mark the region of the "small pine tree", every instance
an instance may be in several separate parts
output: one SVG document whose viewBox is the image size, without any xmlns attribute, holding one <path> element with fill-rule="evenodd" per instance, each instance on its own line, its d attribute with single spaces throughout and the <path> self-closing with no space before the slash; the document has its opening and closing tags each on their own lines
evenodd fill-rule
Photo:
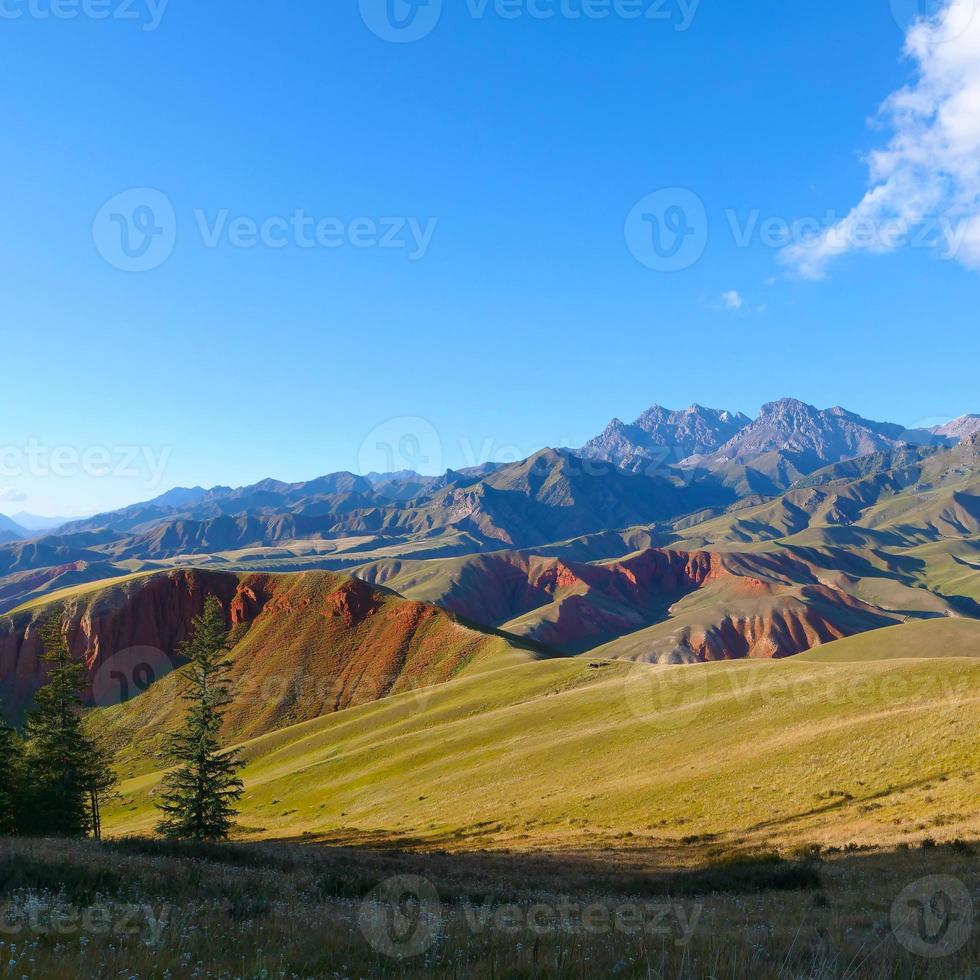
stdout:
<svg viewBox="0 0 980 980">
<path fill-rule="evenodd" d="M 81 713 L 86 677 L 84 666 L 72 657 L 62 630 L 60 615 L 53 615 L 41 626 L 41 634 L 44 650 L 43 660 L 48 666 L 46 683 L 35 695 L 35 707 L 28 716 L 25 727 L 25 771 L 29 776 L 27 800 L 31 816 L 31 831 L 39 835 L 84 837 L 92 827 L 89 797 L 96 767 L 105 761 L 96 753 L 82 726 Z"/>
<path fill-rule="evenodd" d="M 15 731 L 0 721 L 0 837 L 18 833 L 23 806 L 22 757 L 22 746 Z"/>
<path fill-rule="evenodd" d="M 87 785 L 87 794 L 91 832 L 97 841 L 102 839 L 102 810 L 106 801 L 113 797 L 118 778 L 112 767 L 112 756 L 97 740 L 91 740 L 89 746 Z"/>
<path fill-rule="evenodd" d="M 211 595 L 206 602 L 202 615 L 194 619 L 192 636 L 182 649 L 182 654 L 189 662 L 190 689 L 183 696 L 190 706 L 182 728 L 167 738 L 166 755 L 174 767 L 164 778 L 162 798 L 159 807 L 164 815 L 157 829 L 168 838 L 213 841 L 226 839 L 234 825 L 236 805 L 245 790 L 238 773 L 245 764 L 236 751 L 221 751 L 219 737 L 225 710 L 231 699 L 227 675 L 230 664 L 226 656 L 228 648 L 224 614 L 218 599 Z"/>
</svg>

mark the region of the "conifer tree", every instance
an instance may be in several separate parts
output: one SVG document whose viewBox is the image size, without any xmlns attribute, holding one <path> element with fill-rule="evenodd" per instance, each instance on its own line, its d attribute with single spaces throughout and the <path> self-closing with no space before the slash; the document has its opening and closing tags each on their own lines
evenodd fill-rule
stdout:
<svg viewBox="0 0 980 980">
<path fill-rule="evenodd" d="M 61 625 L 61 616 L 56 614 L 40 626 L 44 649 L 43 660 L 47 666 L 47 682 L 35 695 L 33 711 L 28 715 L 25 728 L 25 773 L 29 781 L 26 791 L 32 834 L 79 838 L 86 835 L 92 827 L 89 797 L 91 787 L 96 775 L 95 767 L 105 762 L 95 751 L 82 726 L 81 714 L 86 678 L 84 666 L 71 656 Z"/>
<path fill-rule="evenodd" d="M 18 832 L 23 806 L 23 787 L 22 746 L 15 731 L 0 721 L 0 836 L 12 835 Z"/>
<path fill-rule="evenodd" d="M 118 778 L 112 767 L 112 755 L 97 741 L 90 739 L 88 763 L 87 794 L 91 832 L 97 841 L 102 839 L 102 812 L 105 802 L 113 796 Z"/>
<path fill-rule="evenodd" d="M 238 773 L 245 764 L 236 751 L 221 751 L 219 736 L 226 707 L 231 701 L 228 677 L 228 638 L 223 611 L 218 599 L 211 595 L 206 602 L 203 613 L 194 620 L 192 636 L 181 651 L 189 662 L 188 675 L 190 686 L 184 698 L 188 703 L 188 712 L 182 728 L 168 737 L 166 745 L 167 756 L 174 767 L 165 777 L 160 808 L 164 816 L 157 829 L 171 839 L 226 840 L 234 824 L 236 805 L 245 789 Z"/>
</svg>

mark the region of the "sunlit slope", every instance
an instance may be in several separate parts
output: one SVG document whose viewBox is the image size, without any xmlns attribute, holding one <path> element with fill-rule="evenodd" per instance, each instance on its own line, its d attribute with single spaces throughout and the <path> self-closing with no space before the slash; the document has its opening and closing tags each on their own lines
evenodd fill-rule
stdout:
<svg viewBox="0 0 980 980">
<path fill-rule="evenodd" d="M 857 663 L 743 662 L 667 668 L 580 658 L 515 665 L 321 718 L 245 743 L 248 767 L 241 825 L 246 836 L 273 838 L 301 836 L 352 841 L 408 839 L 424 846 L 533 848 L 547 846 L 642 845 L 716 834 L 720 843 L 882 842 L 980 834 L 976 802 L 980 781 L 976 720 L 980 705 L 980 659 L 881 660 Z M 112 834 L 150 832 L 155 821 L 152 798 L 159 777 L 150 773 L 122 783 L 123 798 L 106 821 Z"/>
<path fill-rule="evenodd" d="M 967 619 L 935 619 L 908 623 L 866 634 L 846 638 L 800 655 L 799 660 L 815 663 L 845 663 L 857 661 L 920 658 L 980 658 L 980 621 Z"/>
</svg>

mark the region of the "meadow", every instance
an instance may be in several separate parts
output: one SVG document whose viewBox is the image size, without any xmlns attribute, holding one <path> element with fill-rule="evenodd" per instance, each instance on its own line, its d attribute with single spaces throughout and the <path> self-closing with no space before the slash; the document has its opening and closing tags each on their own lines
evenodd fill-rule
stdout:
<svg viewBox="0 0 980 980">
<path fill-rule="evenodd" d="M 3 924 L 0 939 L 0 977 L 278 978 L 311 977 L 596 977 L 763 980 L 804 977 L 816 980 L 976 978 L 980 946 L 976 929 L 964 932 L 966 906 L 955 904 L 948 932 L 927 933 L 927 944 L 902 900 L 925 883 L 955 880 L 974 895 L 980 885 L 976 847 L 961 843 L 896 851 L 805 852 L 787 860 L 768 854 L 725 860 L 695 871 L 637 871 L 637 853 L 582 856 L 545 854 L 458 855 L 291 844 L 180 845 L 124 838 L 102 844 L 22 840 L 0 842 Z M 704 848 L 690 844 L 675 856 L 684 864 L 701 860 Z"/>
<path fill-rule="evenodd" d="M 470 661 L 454 678 L 243 738 L 245 793 L 233 842 L 217 845 L 174 844 L 157 839 L 161 723 L 179 710 L 180 670 L 130 702 L 91 713 L 90 723 L 115 745 L 120 784 L 104 815 L 105 842 L 18 839 L 0 841 L 0 977 L 276 978 L 309 977 L 588 977 L 879 980 L 980 977 L 980 932 L 974 927 L 980 886 L 980 816 L 978 810 L 980 671 L 974 622 L 936 619 L 842 640 L 796 658 L 665 667 L 589 657 L 534 659 L 533 651 L 507 648 Z M 236 691 L 236 718 L 262 718 L 283 694 L 256 686 Z M 302 686 L 290 708 L 304 716 Z"/>
<path fill-rule="evenodd" d="M 950 626 L 940 619 L 890 630 L 889 642 L 869 647 L 860 637 L 826 646 L 812 655 L 780 661 L 745 661 L 673 667 L 579 658 L 482 665 L 444 684 L 426 687 L 266 733 L 240 744 L 247 761 L 240 834 L 244 840 L 299 839 L 358 845 L 380 843 L 460 850 L 614 849 L 626 844 L 655 848 L 697 838 L 725 848 L 919 844 L 923 840 L 980 839 L 980 753 L 976 738 L 980 699 L 980 659 L 972 656 L 892 658 L 911 629 L 916 649 L 940 648 Z M 108 710 L 100 719 L 121 747 L 119 798 L 106 814 L 106 827 L 116 836 L 152 833 L 160 764 L 146 741 L 146 727 L 156 716 L 153 688 L 142 699 Z"/>
</svg>

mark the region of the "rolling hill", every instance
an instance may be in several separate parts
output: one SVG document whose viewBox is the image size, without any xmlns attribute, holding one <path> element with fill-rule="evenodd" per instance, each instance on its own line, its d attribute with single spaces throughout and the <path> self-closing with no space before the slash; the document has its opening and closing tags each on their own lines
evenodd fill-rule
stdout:
<svg viewBox="0 0 980 980">
<path fill-rule="evenodd" d="M 914 619 L 980 615 L 980 438 L 975 436 L 949 449 L 905 447 L 822 468 L 788 492 L 757 504 L 743 499 L 722 512 L 662 523 L 618 537 L 622 554 L 589 552 L 588 537 L 534 549 L 421 561 L 385 558 L 358 567 L 355 574 L 413 597 L 435 602 L 476 620 L 572 652 L 592 650 L 598 655 L 681 661 L 749 656 L 787 656 L 836 639 Z M 711 570 L 680 583 L 657 569 L 658 561 L 698 562 Z"/>
<path fill-rule="evenodd" d="M 866 662 L 875 660 L 964 657 L 980 659 L 980 621 L 963 619 L 936 619 L 905 624 L 874 633 L 850 637 L 800 655 L 799 662 L 826 663 L 843 663 Z"/>
<path fill-rule="evenodd" d="M 87 667 L 91 681 L 90 703 L 103 707 L 130 699 L 145 690 L 138 707 L 140 731 L 151 740 L 180 714 L 181 705 L 174 695 L 172 672 L 181 664 L 179 649 L 209 594 L 223 602 L 231 632 L 236 702 L 227 719 L 227 735 L 232 738 L 261 732 L 405 690 L 420 689 L 499 657 L 508 662 L 536 656 L 532 647 L 466 626 L 450 614 L 431 605 L 412 601 L 346 576 L 320 572 L 281 576 L 183 570 L 135 576 L 65 590 L 0 618 L 0 690 L 4 716 L 17 720 L 44 678 L 38 625 L 49 615 L 60 616 L 71 650 Z"/>
<path fill-rule="evenodd" d="M 357 569 L 358 576 L 387 585 L 402 594 L 435 603 L 476 621 L 569 653 L 585 652 L 673 663 L 751 657 L 786 657 L 834 639 L 900 622 L 903 615 L 857 595 L 853 583 L 841 579 L 830 583 L 815 567 L 787 553 L 719 553 L 647 549 L 617 560 L 585 563 L 527 553 L 502 552 L 443 561 L 378 563 Z M 910 597 L 907 606 L 919 605 L 922 615 L 956 615 L 952 607 L 936 598 L 932 604 L 924 597 Z"/>
<path fill-rule="evenodd" d="M 312 484 L 265 483 L 239 491 L 193 489 L 0 550 L 0 681 L 8 716 L 19 718 L 40 681 L 37 624 L 54 610 L 92 677 L 90 724 L 114 747 L 124 784 L 106 822 L 113 835 L 151 830 L 164 734 L 179 722 L 184 672 L 177 651 L 207 593 L 222 599 L 231 629 L 234 700 L 222 735 L 248 757 L 242 836 L 388 844 L 426 849 L 661 848 L 692 841 L 723 850 L 766 846 L 883 845 L 977 835 L 975 720 L 980 690 L 980 433 L 947 445 L 910 445 L 885 427 L 833 409 L 814 423 L 808 410 L 782 407 L 762 418 L 790 416 L 795 435 L 771 450 L 766 428 L 729 417 L 747 451 L 719 467 L 658 465 L 651 472 L 552 449 L 515 464 L 433 479 L 404 474 L 325 478 Z M 696 414 L 648 419 L 651 431 L 711 441 Z M 770 482 L 780 466 L 793 485 L 773 493 L 735 487 L 739 481 Z"/>
<path fill-rule="evenodd" d="M 860 660 L 854 663 L 748 662 L 667 668 L 574 658 L 506 666 L 448 682 L 420 697 L 409 692 L 244 741 L 246 767 L 241 834 L 247 838 L 283 838 L 449 850 L 636 849 L 697 841 L 705 848 L 795 846 L 803 843 L 880 845 L 978 835 L 975 722 L 980 700 L 980 659 Z M 154 823 L 153 799 L 160 776 L 144 753 L 130 752 L 123 764 L 122 796 L 107 819 L 111 834 L 147 833 Z"/>
</svg>

